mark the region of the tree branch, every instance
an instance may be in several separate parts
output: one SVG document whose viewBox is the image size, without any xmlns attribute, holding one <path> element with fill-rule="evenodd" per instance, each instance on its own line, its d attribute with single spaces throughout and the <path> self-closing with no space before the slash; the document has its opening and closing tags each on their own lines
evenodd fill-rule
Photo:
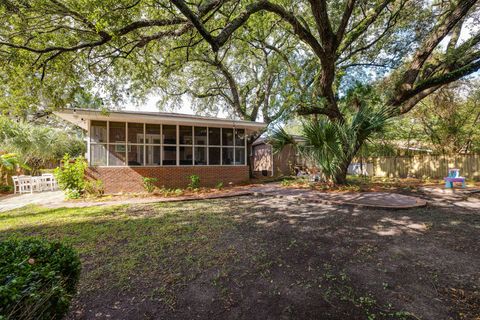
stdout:
<svg viewBox="0 0 480 320">
<path fill-rule="evenodd" d="M 348 1 L 338 28 L 336 34 L 336 40 L 337 44 L 341 43 L 343 39 L 344 35 L 354 8 L 356 1 L 357 0 L 348 0 Z"/>
<path fill-rule="evenodd" d="M 356 26 L 352 30 L 345 34 L 343 41 L 338 45 L 337 56 L 340 56 L 343 52 L 345 50 L 357 40 L 363 33 L 367 31 L 370 26 L 379 16 L 387 6 L 387 5 L 396 0 L 384 0 L 381 4 L 376 7 L 371 13 Z"/>
<path fill-rule="evenodd" d="M 415 54 L 408 68 L 404 73 L 400 81 L 397 85 L 397 93 L 394 98 L 390 100 L 389 104 L 396 106 L 400 105 L 411 95 L 410 91 L 413 87 L 421 68 L 433 51 L 443 39 L 468 12 L 471 7 L 478 1 L 476 0 L 460 0 L 454 10 L 443 19 L 435 28 L 428 38 L 422 44 Z"/>
</svg>

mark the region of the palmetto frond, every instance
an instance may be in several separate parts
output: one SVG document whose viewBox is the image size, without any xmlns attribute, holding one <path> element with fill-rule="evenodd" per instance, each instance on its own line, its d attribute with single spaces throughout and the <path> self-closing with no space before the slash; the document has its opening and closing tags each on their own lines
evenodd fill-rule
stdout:
<svg viewBox="0 0 480 320">
<path fill-rule="evenodd" d="M 322 118 L 318 120 L 308 120 L 302 123 L 302 135 L 305 140 L 303 143 L 296 143 L 294 138 L 283 129 L 275 129 L 269 140 L 272 145 L 274 152 L 278 152 L 288 145 L 295 147 L 301 155 L 319 168 L 326 179 L 331 180 L 349 164 L 352 159 L 357 153 L 361 146 L 366 141 L 374 134 L 382 131 L 391 116 L 391 109 L 387 108 L 374 108 L 364 107 L 349 118 L 343 122 L 333 122 L 327 118 Z"/>
</svg>

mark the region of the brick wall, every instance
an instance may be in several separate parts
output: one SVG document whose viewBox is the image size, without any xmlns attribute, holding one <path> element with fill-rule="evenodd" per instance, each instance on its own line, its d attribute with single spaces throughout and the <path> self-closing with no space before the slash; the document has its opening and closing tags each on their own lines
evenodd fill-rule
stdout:
<svg viewBox="0 0 480 320">
<path fill-rule="evenodd" d="M 196 173 L 200 178 L 200 185 L 203 187 L 213 187 L 220 181 L 226 186 L 231 182 L 235 184 L 249 180 L 249 173 L 248 166 L 205 166 L 177 167 L 173 166 L 171 167 L 90 167 L 87 171 L 87 177 L 91 179 L 101 179 L 104 183 L 106 193 L 133 192 L 140 192 L 144 191 L 142 177 L 154 177 L 158 179 L 157 186 L 161 187 L 172 188 L 177 187 L 182 188 L 187 187 L 190 181 L 189 176 Z"/>
</svg>

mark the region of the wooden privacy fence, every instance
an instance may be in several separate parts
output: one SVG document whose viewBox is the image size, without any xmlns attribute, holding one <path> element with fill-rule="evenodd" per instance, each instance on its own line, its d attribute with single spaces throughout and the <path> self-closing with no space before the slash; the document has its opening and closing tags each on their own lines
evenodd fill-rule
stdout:
<svg viewBox="0 0 480 320">
<path fill-rule="evenodd" d="M 409 157 L 385 157 L 362 159 L 369 176 L 406 178 L 408 177 L 441 179 L 447 176 L 448 169 L 455 168 L 460 169 L 460 175 L 470 179 L 480 180 L 480 154 L 471 154 L 467 155 L 443 156 L 421 155 Z"/>
</svg>

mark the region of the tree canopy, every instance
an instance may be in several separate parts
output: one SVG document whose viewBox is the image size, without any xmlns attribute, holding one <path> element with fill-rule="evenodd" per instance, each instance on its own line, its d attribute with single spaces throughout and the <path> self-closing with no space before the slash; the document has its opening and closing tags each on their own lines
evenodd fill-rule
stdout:
<svg viewBox="0 0 480 320">
<path fill-rule="evenodd" d="M 7 63 L 1 66 L 5 93 L 1 103 L 4 108 L 14 105 L 9 100 L 18 95 L 28 97 L 28 91 L 40 103 L 56 106 L 68 103 L 79 90 L 101 91 L 106 99 L 139 98 L 151 90 L 168 89 L 171 80 L 182 75 L 170 71 L 184 68 L 183 83 L 192 84 L 188 91 L 192 96 L 222 99 L 228 105 L 233 105 L 238 116 L 250 119 L 259 101 L 265 100 L 269 87 L 278 84 L 272 98 L 277 111 L 288 101 L 288 107 L 298 106 L 300 114 L 324 114 L 333 119 L 342 119 L 344 115 L 337 104 L 343 86 L 350 81 L 349 76 L 367 68 L 376 68 L 377 80 L 384 83 L 385 102 L 399 114 L 407 112 L 422 99 L 442 86 L 474 72 L 480 67 L 479 30 L 465 30 L 478 22 L 478 0 L 444 1 L 392 0 L 363 1 L 359 0 L 330 1 L 322 0 L 271 1 L 259 0 L 160 1 L 138 0 L 107 1 L 39 0 L 34 1 L 4 0 L 0 7 L 0 58 Z M 236 82 L 236 93 L 230 77 L 219 64 L 223 65 Z M 35 102 L 26 100 L 17 102 L 28 106 Z M 278 97 L 289 89 L 293 92 L 286 97 Z M 267 59 L 278 59 L 276 63 L 268 63 Z M 268 75 L 278 77 L 274 82 Z"/>
<path fill-rule="evenodd" d="M 288 110 L 307 117 L 327 117 L 331 123 L 348 123 L 367 107 L 374 114 L 387 108 L 389 117 L 406 114 L 421 101 L 444 86 L 470 75 L 480 68 L 479 0 L 373 0 L 345 0 L 339 1 L 317 0 L 106 0 L 3 0 L 0 6 L 0 56 L 4 95 L 0 104 L 3 109 L 50 108 L 71 104 L 75 97 L 92 95 L 117 104 L 127 100 L 140 100 L 150 93 L 161 93 L 171 103 L 179 103 L 181 95 L 190 95 L 199 110 L 226 108 L 230 116 L 251 120 L 262 118 L 268 122 L 281 118 Z M 342 172 L 351 160 L 351 146 L 344 145 L 339 149 L 345 151 Z M 358 151 L 367 137 L 361 132 L 357 132 L 354 151 Z M 336 177 L 342 182 L 345 177 Z"/>
</svg>

